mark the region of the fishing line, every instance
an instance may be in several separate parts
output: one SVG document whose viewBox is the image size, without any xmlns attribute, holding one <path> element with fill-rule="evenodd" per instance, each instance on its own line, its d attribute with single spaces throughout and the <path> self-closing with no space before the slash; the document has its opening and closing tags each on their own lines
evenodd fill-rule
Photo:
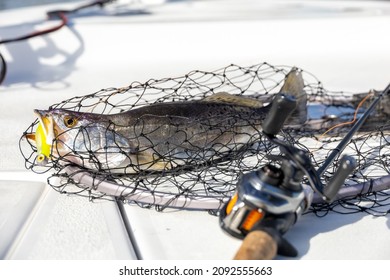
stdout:
<svg viewBox="0 0 390 280">
<path fill-rule="evenodd" d="M 44 29 L 27 34 L 12 38 L 0 40 L 0 45 L 10 43 L 22 41 L 32 38 L 49 34 L 59 30 L 68 25 L 69 21 L 67 15 L 70 14 L 75 13 L 81 10 L 95 6 L 103 7 L 106 4 L 117 0 L 102 0 L 100 1 L 95 1 L 85 4 L 83 4 L 73 9 L 56 10 L 50 11 L 46 13 L 49 20 L 52 19 L 59 19 L 60 23 L 52 27 Z M 0 75 L 0 86 L 4 80 L 6 76 L 7 70 L 6 62 L 3 56 L 0 51 L 1 68 Z"/>
<path fill-rule="evenodd" d="M 0 51 L 0 60 L 1 64 L 0 71 L 0 85 L 1 85 L 5 78 L 7 70 L 7 65 L 5 60 L 3 56 Z"/>
<path fill-rule="evenodd" d="M 347 126 L 345 125 L 350 125 L 356 122 L 358 113 L 359 113 L 359 110 L 367 100 L 368 98 L 373 96 L 374 95 L 373 93 L 369 93 L 360 101 L 356 109 L 355 110 L 354 115 L 352 120 L 347 122 L 344 122 L 337 124 L 330 128 L 322 134 L 321 133 L 320 138 L 324 137 L 325 136 L 331 131 L 338 127 Z"/>
</svg>

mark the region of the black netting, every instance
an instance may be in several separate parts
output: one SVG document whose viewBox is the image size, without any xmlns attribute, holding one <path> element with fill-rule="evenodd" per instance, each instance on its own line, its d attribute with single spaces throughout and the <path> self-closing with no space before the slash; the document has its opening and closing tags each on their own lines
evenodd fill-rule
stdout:
<svg viewBox="0 0 390 280">
<path fill-rule="evenodd" d="M 294 115 L 287 123 L 280 137 L 308 152 L 315 166 L 319 167 L 351 126 L 351 124 L 338 127 L 326 132 L 330 127 L 352 120 L 359 103 L 369 93 L 328 92 L 314 76 L 302 70 L 285 66 L 277 67 L 264 63 L 247 67 L 232 65 L 213 71 L 193 71 L 182 77 L 151 80 L 144 83 L 134 82 L 129 87 L 104 89 L 89 95 L 72 98 L 52 106 L 49 111 L 57 123 L 48 163 L 44 166 L 38 161 L 37 144 L 28 135 L 34 134 L 38 127 L 38 119 L 26 130 L 20 141 L 20 147 L 26 162 L 26 168 L 36 172 L 51 172 L 48 182 L 56 191 L 87 196 L 91 199 L 116 197 L 145 206 L 156 206 L 159 210 L 168 207 L 188 207 L 206 209 L 218 209 L 234 191 L 240 174 L 260 168 L 270 160 L 265 157 L 269 154 L 278 154 L 279 150 L 266 140 L 261 133 L 261 123 L 268 111 L 267 105 L 282 88 L 291 71 L 303 76 L 305 99 Z M 323 215 L 330 211 L 345 213 L 363 211 L 373 214 L 387 214 L 389 178 L 389 127 L 389 99 L 387 95 L 358 134 L 350 142 L 344 152 L 356 157 L 358 168 L 347 181 L 338 200 L 329 206 L 316 200 L 310 210 L 318 215 Z M 325 183 L 330 180 L 338 165 L 337 159 L 322 176 Z M 372 95 L 356 112 L 358 117 L 377 93 L 372 91 Z"/>
</svg>

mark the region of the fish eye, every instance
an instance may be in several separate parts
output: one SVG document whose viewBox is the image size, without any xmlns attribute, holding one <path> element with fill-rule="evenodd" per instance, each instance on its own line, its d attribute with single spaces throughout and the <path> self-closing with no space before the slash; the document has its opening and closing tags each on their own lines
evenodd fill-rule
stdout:
<svg viewBox="0 0 390 280">
<path fill-rule="evenodd" d="M 64 123 L 66 127 L 70 128 L 74 127 L 77 123 L 77 119 L 75 117 L 71 116 L 65 116 L 64 119 Z"/>
</svg>

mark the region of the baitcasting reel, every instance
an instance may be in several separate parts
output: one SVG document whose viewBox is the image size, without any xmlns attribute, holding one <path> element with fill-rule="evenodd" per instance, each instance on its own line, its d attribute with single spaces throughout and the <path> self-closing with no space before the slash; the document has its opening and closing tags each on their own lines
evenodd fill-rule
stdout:
<svg viewBox="0 0 390 280">
<path fill-rule="evenodd" d="M 263 124 L 263 132 L 270 141 L 279 147 L 282 155 L 271 155 L 267 158 L 278 164 L 267 164 L 260 169 L 243 175 L 238 183 L 236 192 L 232 198 L 225 204 L 220 213 L 220 226 L 232 236 L 243 239 L 251 232 L 260 231 L 266 234 L 276 245 L 275 254 L 292 257 L 297 256 L 297 251 L 283 236 L 295 223 L 300 216 L 307 210 L 310 205 L 313 194 L 312 190 L 316 192 L 323 198 L 324 202 L 331 202 L 336 195 L 346 179 L 356 166 L 356 162 L 352 157 L 344 156 L 340 161 L 340 165 L 335 175 L 326 187 L 321 183 L 319 172 L 315 170 L 309 157 L 304 151 L 282 141 L 275 136 L 281 129 L 285 121 L 296 107 L 296 98 L 283 94 L 278 94 L 273 101 L 271 109 Z M 302 182 L 305 176 L 310 188 L 304 188 Z"/>
</svg>

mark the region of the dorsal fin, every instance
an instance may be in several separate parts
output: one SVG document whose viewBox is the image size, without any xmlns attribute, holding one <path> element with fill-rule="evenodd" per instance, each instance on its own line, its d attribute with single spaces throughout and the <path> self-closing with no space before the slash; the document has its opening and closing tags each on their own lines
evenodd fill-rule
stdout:
<svg viewBox="0 0 390 280">
<path fill-rule="evenodd" d="M 235 105 L 258 108 L 263 107 L 263 103 L 259 100 L 253 98 L 241 96 L 233 95 L 230 94 L 225 92 L 219 92 L 205 98 L 201 101 L 208 102 L 216 102 L 234 105 Z"/>
</svg>

